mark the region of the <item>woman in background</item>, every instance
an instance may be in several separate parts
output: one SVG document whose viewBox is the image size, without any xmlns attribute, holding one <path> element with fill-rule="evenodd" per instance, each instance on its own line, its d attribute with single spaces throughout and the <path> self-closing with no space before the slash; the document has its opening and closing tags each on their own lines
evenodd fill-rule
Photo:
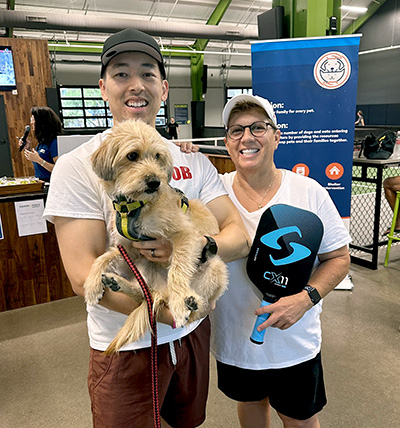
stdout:
<svg viewBox="0 0 400 428">
<path fill-rule="evenodd" d="M 27 142 L 27 146 L 24 151 L 24 154 L 27 159 L 33 162 L 35 172 L 35 176 L 42 180 L 47 182 L 50 180 L 50 176 L 58 157 L 57 136 L 62 133 L 62 125 L 60 120 L 54 111 L 48 107 L 36 107 L 31 108 L 31 116 L 30 125 L 38 144 L 35 149 L 29 139 Z M 20 139 L 19 144 L 22 145 L 22 140 Z"/>
<path fill-rule="evenodd" d="M 355 123 L 356 126 L 365 126 L 365 124 L 363 116 L 363 113 L 360 109 L 357 113 L 357 119 Z"/>
</svg>

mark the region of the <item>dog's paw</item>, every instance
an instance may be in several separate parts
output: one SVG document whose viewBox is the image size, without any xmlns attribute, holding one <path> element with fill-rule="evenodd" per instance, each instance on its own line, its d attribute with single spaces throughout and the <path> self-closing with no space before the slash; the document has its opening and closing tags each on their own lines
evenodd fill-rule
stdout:
<svg viewBox="0 0 400 428">
<path fill-rule="evenodd" d="M 176 327 L 182 327 L 187 324 L 189 318 L 192 311 L 186 302 L 189 298 L 186 298 L 181 300 L 171 302 L 171 299 L 168 306 L 170 310 L 176 325 Z M 193 302 L 189 303 L 193 304 Z"/>
<path fill-rule="evenodd" d="M 98 303 L 103 297 L 104 293 L 104 288 L 102 287 L 97 287 L 94 289 L 89 290 L 88 288 L 85 288 L 85 299 L 86 303 L 90 305 L 94 305 Z"/>
<path fill-rule="evenodd" d="M 169 299 L 168 306 L 172 314 L 177 327 L 181 327 L 187 324 L 189 320 L 193 318 L 193 314 L 197 314 L 204 307 L 205 303 L 204 299 L 198 295 L 194 293 L 194 295 L 190 295 L 186 297 L 178 299 Z"/>
<path fill-rule="evenodd" d="M 105 275 L 107 274 L 102 274 L 102 280 L 101 280 L 104 287 L 110 288 L 112 291 L 117 292 L 118 292 L 121 288 L 116 280 L 112 277 Z"/>
<path fill-rule="evenodd" d="M 190 297 L 185 298 L 185 302 L 186 306 L 189 311 L 194 311 L 198 310 L 198 304 L 195 297 L 194 296 L 190 296 Z"/>
</svg>

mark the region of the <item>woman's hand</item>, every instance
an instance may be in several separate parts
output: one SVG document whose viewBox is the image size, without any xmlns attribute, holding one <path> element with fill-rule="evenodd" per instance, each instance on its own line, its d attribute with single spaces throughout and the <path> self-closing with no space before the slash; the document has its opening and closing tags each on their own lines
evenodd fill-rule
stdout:
<svg viewBox="0 0 400 428">
<path fill-rule="evenodd" d="M 290 327 L 303 317 L 303 316 L 313 305 L 305 290 L 301 292 L 293 295 L 280 298 L 277 302 L 260 308 L 255 311 L 255 315 L 261 315 L 265 313 L 269 313 L 271 314 L 268 319 L 257 328 L 258 332 L 270 327 L 275 327 L 284 330 Z"/>
<path fill-rule="evenodd" d="M 24 154 L 27 160 L 38 163 L 42 163 L 43 161 L 43 160 L 39 155 L 37 151 L 33 148 L 32 150 L 25 149 L 24 152 Z"/>
<path fill-rule="evenodd" d="M 24 146 L 24 147 L 26 150 L 30 150 L 31 146 L 31 142 L 28 138 L 24 144 L 24 142 L 21 137 L 20 139 L 19 137 L 18 143 L 19 147 Z"/>
<path fill-rule="evenodd" d="M 165 263 L 169 262 L 172 252 L 172 244 L 164 238 L 159 238 L 154 240 L 148 241 L 132 241 L 132 246 L 139 250 L 140 254 L 146 258 L 150 261 L 160 263 Z"/>
</svg>

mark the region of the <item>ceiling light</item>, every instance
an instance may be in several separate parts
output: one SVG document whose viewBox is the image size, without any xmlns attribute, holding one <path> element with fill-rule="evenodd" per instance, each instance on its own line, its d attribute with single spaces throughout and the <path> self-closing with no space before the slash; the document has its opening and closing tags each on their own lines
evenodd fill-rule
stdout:
<svg viewBox="0 0 400 428">
<path fill-rule="evenodd" d="M 344 6 L 339 7 L 343 10 L 354 12 L 360 13 L 364 13 L 367 12 L 368 8 L 364 7 L 345 6 Z"/>
</svg>

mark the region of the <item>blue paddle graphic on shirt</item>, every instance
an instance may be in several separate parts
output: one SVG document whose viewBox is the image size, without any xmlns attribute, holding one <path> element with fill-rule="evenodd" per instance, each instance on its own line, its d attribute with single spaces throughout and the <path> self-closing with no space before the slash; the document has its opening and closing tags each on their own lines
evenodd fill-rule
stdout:
<svg viewBox="0 0 400 428">
<path fill-rule="evenodd" d="M 318 216 L 309 211 L 283 204 L 278 204 L 267 209 L 261 217 L 250 253 L 247 262 L 246 270 L 250 279 L 263 295 L 261 308 L 275 302 L 281 297 L 298 293 L 307 285 L 323 235 L 323 225 Z M 250 339 L 253 343 L 262 344 L 264 339 L 265 330 L 258 332 L 256 328 L 268 318 L 270 313 L 258 316 Z"/>
</svg>

